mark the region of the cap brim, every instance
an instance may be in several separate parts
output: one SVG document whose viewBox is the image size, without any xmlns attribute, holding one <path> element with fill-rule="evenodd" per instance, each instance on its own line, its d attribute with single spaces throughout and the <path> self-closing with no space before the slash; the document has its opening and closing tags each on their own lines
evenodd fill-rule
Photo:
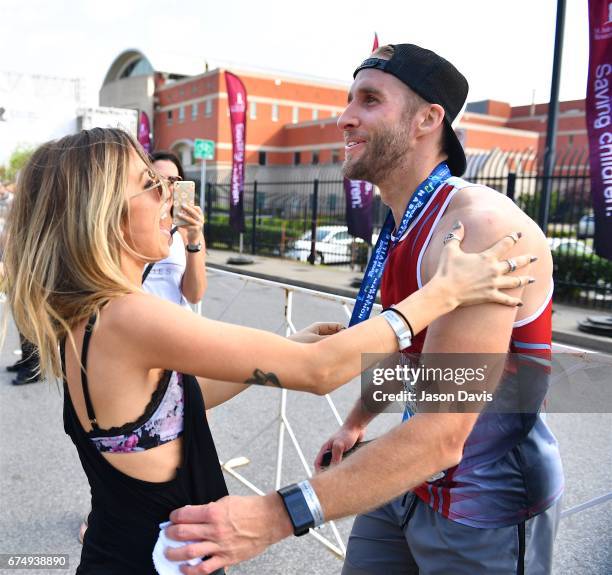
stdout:
<svg viewBox="0 0 612 575">
<path fill-rule="evenodd" d="M 450 124 L 445 119 L 444 124 L 447 136 L 446 139 L 448 158 L 447 163 L 453 176 L 461 176 L 465 172 L 467 163 L 464 150 L 455 132 Z"/>
</svg>

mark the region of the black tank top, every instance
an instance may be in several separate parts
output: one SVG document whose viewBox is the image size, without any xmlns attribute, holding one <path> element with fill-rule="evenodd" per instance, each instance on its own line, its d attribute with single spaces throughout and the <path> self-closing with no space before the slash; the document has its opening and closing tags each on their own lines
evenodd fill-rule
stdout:
<svg viewBox="0 0 612 575">
<path fill-rule="evenodd" d="M 167 521 L 172 510 L 188 504 L 204 504 L 227 496 L 227 490 L 212 437 L 207 422 L 204 403 L 199 385 L 193 376 L 183 374 L 184 398 L 184 428 L 182 436 L 183 459 L 174 479 L 160 483 L 143 481 L 126 475 L 111 465 L 97 449 L 82 427 L 70 398 L 65 378 L 64 343 L 61 348 L 64 377 L 64 429 L 74 443 L 91 488 L 91 508 L 77 575 L 152 575 L 156 573 L 152 560 L 152 553 L 159 534 L 159 523 Z M 82 355 L 86 354 L 88 341 L 84 341 Z"/>
</svg>

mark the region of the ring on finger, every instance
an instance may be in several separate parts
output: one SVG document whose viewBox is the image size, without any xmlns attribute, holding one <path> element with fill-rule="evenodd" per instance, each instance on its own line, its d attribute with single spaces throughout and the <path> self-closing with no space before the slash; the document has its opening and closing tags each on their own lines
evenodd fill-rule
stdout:
<svg viewBox="0 0 612 575">
<path fill-rule="evenodd" d="M 518 243 L 519 239 L 519 237 L 517 233 L 515 232 L 513 232 L 504 237 L 507 237 L 511 238 L 514 242 L 515 244 Z"/>
<path fill-rule="evenodd" d="M 453 240 L 456 240 L 460 242 L 461 240 L 457 235 L 451 232 L 450 232 L 444 237 L 443 242 L 444 246 L 445 245 L 449 242 Z"/>
<path fill-rule="evenodd" d="M 517 269 L 517 265 L 515 260 L 513 259 L 507 259 L 505 260 L 508 265 L 508 271 L 505 273 L 509 273 L 513 272 Z"/>
</svg>

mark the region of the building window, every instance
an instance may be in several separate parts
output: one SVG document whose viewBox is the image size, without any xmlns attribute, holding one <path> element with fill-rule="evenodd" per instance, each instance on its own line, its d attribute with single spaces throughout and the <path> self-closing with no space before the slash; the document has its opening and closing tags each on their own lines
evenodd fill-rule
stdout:
<svg viewBox="0 0 612 575">
<path fill-rule="evenodd" d="M 299 108 L 298 106 L 294 106 L 292 110 L 292 123 L 295 124 L 299 122 Z"/>
<path fill-rule="evenodd" d="M 573 146 L 574 142 L 574 134 L 569 134 L 568 137 L 568 146 L 571 147 Z"/>
<path fill-rule="evenodd" d="M 331 155 L 331 162 L 332 164 L 336 164 L 340 163 L 340 151 L 338 150 L 332 150 Z"/>
<path fill-rule="evenodd" d="M 205 102 L 205 117 L 211 117 L 213 112 L 213 103 L 212 99 L 207 99 Z"/>
<path fill-rule="evenodd" d="M 198 105 L 199 104 L 195 103 L 193 104 L 192 105 L 192 120 L 196 121 L 198 114 Z"/>
<path fill-rule="evenodd" d="M 179 95 L 181 98 L 184 97 L 184 89 L 182 88 L 180 88 L 179 93 Z"/>
<path fill-rule="evenodd" d="M 173 112 L 172 110 L 168 110 L 167 113 L 167 125 L 172 125 L 173 121 Z"/>
<path fill-rule="evenodd" d="M 253 101 L 251 101 L 249 105 L 250 105 L 250 112 L 249 116 L 251 120 L 255 120 L 257 117 L 257 102 Z"/>
<path fill-rule="evenodd" d="M 294 165 L 300 165 L 301 163 L 301 154 L 299 151 L 295 151 L 297 152 L 294 152 L 294 162 L 293 160 Z"/>
<path fill-rule="evenodd" d="M 193 84 L 192 87 L 192 94 L 193 94 L 197 93 L 198 89 L 198 88 L 197 84 Z"/>
<path fill-rule="evenodd" d="M 277 103 L 273 103 L 272 106 L 271 113 L 271 117 L 273 122 L 277 122 L 279 118 L 279 107 Z"/>
<path fill-rule="evenodd" d="M 180 106 L 179 109 L 179 114 L 178 119 L 179 123 L 180 123 L 184 122 L 185 118 L 185 108 L 184 106 Z"/>
<path fill-rule="evenodd" d="M 319 110 L 317 109 L 313 109 L 312 112 L 312 120 L 318 120 L 319 114 Z"/>
<path fill-rule="evenodd" d="M 320 160 L 320 152 L 318 151 L 313 151 L 312 154 L 312 165 L 318 165 Z"/>
<path fill-rule="evenodd" d="M 267 164 L 267 155 L 265 151 L 260 151 L 259 154 L 258 161 L 259 165 L 264 166 Z"/>
</svg>

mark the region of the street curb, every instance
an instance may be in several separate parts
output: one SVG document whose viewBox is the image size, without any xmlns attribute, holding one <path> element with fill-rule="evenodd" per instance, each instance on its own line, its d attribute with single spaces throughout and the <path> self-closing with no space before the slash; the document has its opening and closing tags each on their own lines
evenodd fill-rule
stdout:
<svg viewBox="0 0 612 575">
<path fill-rule="evenodd" d="M 207 263 L 207 267 L 235 273 L 255 278 L 284 283 L 304 288 L 340 296 L 351 298 L 356 298 L 358 294 L 358 290 L 339 288 L 294 279 L 285 277 L 247 270 L 241 267 L 214 263 Z M 553 341 L 585 349 L 610 353 L 612 346 L 612 340 L 605 341 L 607 338 L 572 332 L 565 330 L 553 329 L 552 332 Z M 377 302 L 380 303 L 380 297 L 377 295 Z"/>
<path fill-rule="evenodd" d="M 612 350 L 612 339 L 573 332 L 565 330 L 558 330 L 552 329 L 553 342 L 565 344 L 594 351 L 598 351 L 606 353 L 610 353 Z"/>
</svg>

